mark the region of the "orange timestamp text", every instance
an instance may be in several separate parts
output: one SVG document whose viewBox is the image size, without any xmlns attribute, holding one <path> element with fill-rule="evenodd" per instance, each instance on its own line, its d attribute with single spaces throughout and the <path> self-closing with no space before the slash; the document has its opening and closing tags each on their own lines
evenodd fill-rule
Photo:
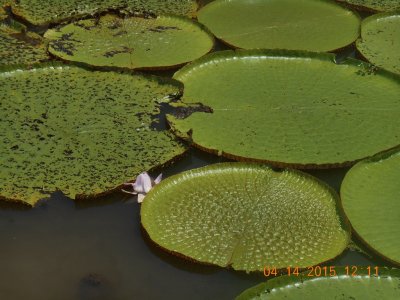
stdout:
<svg viewBox="0 0 400 300">
<path fill-rule="evenodd" d="M 278 269 L 275 267 L 264 267 L 264 276 L 266 277 L 277 276 L 283 273 L 289 276 L 295 276 L 318 277 L 333 277 L 338 275 L 337 271 L 336 266 L 313 266 L 305 268 L 295 267 L 289 267 L 282 269 Z M 375 276 L 379 275 L 379 266 L 353 266 L 344 266 L 340 267 L 341 271 L 340 275 L 356 276 L 360 275 Z"/>
</svg>

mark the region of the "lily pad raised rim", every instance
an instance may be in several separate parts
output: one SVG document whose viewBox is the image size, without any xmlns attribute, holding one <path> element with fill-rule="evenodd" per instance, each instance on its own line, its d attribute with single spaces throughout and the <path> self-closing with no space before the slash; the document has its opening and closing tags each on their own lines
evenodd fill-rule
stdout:
<svg viewBox="0 0 400 300">
<path fill-rule="evenodd" d="M 378 251 L 371 246 L 354 228 L 346 214 L 341 201 L 340 202 L 342 206 L 341 208 L 346 217 L 347 221 L 351 228 L 352 235 L 354 235 L 361 243 L 364 248 L 369 252 L 388 261 L 392 264 L 400 267 L 400 262 L 397 262 L 389 258 Z M 353 166 L 354 168 L 361 165 L 371 163 L 375 163 L 389 158 L 392 156 L 400 153 L 400 146 L 392 149 L 388 151 L 381 153 L 365 159 L 358 162 Z M 347 177 L 351 175 L 354 169 L 350 169 L 346 174 L 342 182 L 339 193 L 341 199 L 342 197 L 343 183 Z"/>
<path fill-rule="evenodd" d="M 284 275 L 277 277 L 275 277 L 267 281 L 254 286 L 247 289 L 237 296 L 234 300 L 243 300 L 254 299 L 267 290 L 271 290 L 275 288 L 279 288 L 295 284 L 300 282 L 301 283 L 308 281 L 318 280 L 322 277 L 315 277 L 307 276 L 308 272 L 304 272 L 296 276 L 292 276 Z M 383 267 L 379 267 L 379 272 L 378 276 L 374 274 L 370 274 L 360 266 L 357 271 L 357 276 L 382 277 L 400 277 L 400 269 L 394 268 Z M 337 276 L 327 277 L 323 277 L 327 280 L 332 280 L 337 278 L 340 276 L 346 276 L 351 277 L 351 275 L 347 275 L 346 271 L 344 266 L 336 266 L 335 269 L 337 273 Z"/>
<path fill-rule="evenodd" d="M 354 10 L 362 11 L 372 13 L 381 13 L 388 12 L 390 11 L 375 9 L 371 7 L 359 5 L 351 3 L 346 0 L 335 0 L 338 4 L 348 8 Z M 391 11 L 393 11 L 392 9 Z"/>
<path fill-rule="evenodd" d="M 28 71 L 32 71 L 36 69 L 55 68 L 80 68 L 87 71 L 94 71 L 93 69 L 88 68 L 72 64 L 68 64 L 61 62 L 54 61 L 50 62 L 46 62 L 33 64 L 28 66 L 24 65 L 8 65 L 0 66 L 0 75 L 7 73 L 11 73 Z M 176 86 L 179 90 L 179 94 L 181 94 L 183 88 L 180 82 L 167 77 L 154 75 L 130 70 L 106 71 L 108 70 L 95 70 L 95 71 L 107 73 L 111 72 L 130 75 L 141 76 L 161 84 L 170 84 Z M 124 187 L 124 182 L 113 188 L 98 194 L 88 195 L 76 194 L 73 201 L 80 201 L 84 200 L 97 199 L 102 197 L 119 191 Z M 185 149 L 182 153 L 159 165 L 154 166 L 148 170 L 144 170 L 142 171 L 156 172 L 163 168 L 171 165 L 185 156 L 191 148 L 181 142 L 180 143 Z M 36 207 L 44 200 L 49 199 L 49 196 L 44 195 L 44 197 L 33 205 L 20 199 L 8 198 L 0 195 L 0 202 L 9 203 L 20 204 L 25 207 L 30 208 Z M 174 136 L 168 128 L 162 131 L 166 131 L 173 139 Z M 130 180 L 127 180 L 133 182 L 140 174 L 138 174 Z M 50 195 L 59 191 L 61 190 L 55 190 Z"/>
<path fill-rule="evenodd" d="M 370 70 L 374 73 L 389 79 L 394 80 L 400 84 L 400 75 L 375 66 L 373 64 L 353 58 L 347 58 L 339 63 L 336 60 L 336 55 L 332 53 L 315 52 L 292 50 L 249 49 L 251 50 L 241 49 L 227 50 L 214 52 L 206 55 L 186 65 L 175 73 L 172 78 L 179 81 L 194 68 L 213 60 L 223 59 L 233 57 L 250 57 L 255 56 L 278 57 L 286 57 L 302 59 L 317 59 L 323 61 L 327 61 L 337 65 L 344 65 L 355 66 L 366 70 Z M 185 140 L 195 147 L 203 151 L 216 155 L 243 162 L 249 162 L 264 163 L 281 168 L 312 169 L 326 169 L 347 167 L 355 165 L 358 162 L 400 147 L 400 143 L 388 149 L 385 149 L 378 153 L 352 161 L 347 161 L 342 163 L 322 164 L 297 164 L 251 158 L 235 155 L 224 151 L 220 151 L 216 149 L 208 149 L 196 143 L 192 140 L 190 135 L 184 134 L 178 131 L 174 128 L 173 119 L 176 119 L 173 114 L 168 114 L 167 120 L 173 133 L 180 138 Z M 198 104 L 202 104 L 192 99 L 185 99 L 184 93 L 180 100 L 179 104 L 183 104 L 183 106 L 188 106 Z"/>
<path fill-rule="evenodd" d="M 182 173 L 194 171 L 200 171 L 208 168 L 212 166 L 216 167 L 221 166 L 233 166 L 240 164 L 249 166 L 253 165 L 258 167 L 262 166 L 276 172 L 288 171 L 314 181 L 330 192 L 335 202 L 335 211 L 339 219 L 339 223 L 348 236 L 347 244 L 343 251 L 335 256 L 327 260 L 313 266 L 324 264 L 334 260 L 341 255 L 348 249 L 352 242 L 352 236 L 353 234 L 351 226 L 344 211 L 339 193 L 334 188 L 324 181 L 310 174 L 297 169 L 287 168 L 277 169 L 273 166 L 267 163 L 247 162 L 221 162 L 219 163 L 215 163 L 200 167 L 190 169 L 173 175 L 163 179 L 161 183 L 150 190 L 146 197 L 152 194 L 166 182 L 173 181 L 181 176 Z M 237 270 L 232 267 L 232 264 L 222 267 L 212 263 L 197 260 L 179 252 L 168 249 L 154 241 L 151 236 L 142 223 L 142 207 L 140 210 L 140 225 L 143 235 L 150 244 L 166 253 L 178 258 L 200 265 L 210 266 L 221 269 L 232 270 L 236 272 L 246 272 L 246 274 L 260 274 L 261 271 L 251 271 Z M 286 270 L 286 268 L 277 269 L 278 273 Z M 144 197 L 144 202 L 147 200 Z"/>
</svg>

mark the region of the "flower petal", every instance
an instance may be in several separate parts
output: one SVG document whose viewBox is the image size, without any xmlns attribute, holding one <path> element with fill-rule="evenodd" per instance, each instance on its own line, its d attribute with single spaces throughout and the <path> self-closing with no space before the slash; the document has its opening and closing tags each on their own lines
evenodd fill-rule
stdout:
<svg viewBox="0 0 400 300">
<path fill-rule="evenodd" d="M 154 181 L 154 184 L 159 184 L 161 182 L 162 178 L 162 173 L 160 174 L 159 175 Z"/>
<path fill-rule="evenodd" d="M 137 199 L 138 203 L 142 203 L 145 197 L 145 195 L 140 193 L 138 195 L 138 201 Z"/>
</svg>

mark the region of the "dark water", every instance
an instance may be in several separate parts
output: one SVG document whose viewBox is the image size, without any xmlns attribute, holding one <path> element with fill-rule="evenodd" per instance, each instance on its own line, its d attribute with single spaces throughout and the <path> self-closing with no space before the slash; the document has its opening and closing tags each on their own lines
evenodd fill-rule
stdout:
<svg viewBox="0 0 400 300">
<path fill-rule="evenodd" d="M 232 299 L 242 291 L 264 280 L 262 275 L 248 274 L 192 263 L 163 252 L 151 243 L 143 233 L 140 225 L 139 206 L 134 199 L 120 192 L 94 201 L 84 202 L 75 202 L 67 198 L 60 193 L 55 193 L 49 201 L 45 201 L 33 209 L 26 209 L 22 206 L 2 203 L 0 207 L 0 300 L 28 299 L 33 300 L 134 299 Z M 224 159 L 193 150 L 183 159 L 162 172 L 167 176 L 188 169 L 222 161 Z M 349 250 L 327 265 L 384 265 L 382 261 Z M 338 188 L 347 169 L 336 169 L 327 171 L 311 171 L 312 174 Z"/>
<path fill-rule="evenodd" d="M 140 224 L 140 207 L 134 199 L 125 194 L 116 192 L 110 196 L 86 202 L 75 202 L 56 192 L 50 199 L 31 209 L 18 205 L 0 202 L 0 300 L 63 300 L 122 299 L 231 299 L 244 290 L 264 280 L 262 274 L 250 274 L 197 264 L 177 258 L 160 250 L 150 242 L 142 231 Z M 193 149 L 187 156 L 162 172 L 167 176 L 212 163 L 225 160 Z M 389 265 L 377 257 L 370 257 L 348 249 L 345 253 L 326 265 Z M 327 171 L 310 171 L 311 174 L 325 181 L 338 190 L 347 169 L 336 169 Z M 350 47 L 340 53 L 343 57 L 354 56 L 354 49 Z M 174 72 L 159 73 L 167 77 Z M 219 49 L 225 49 L 224 45 L 218 45 Z"/>
</svg>

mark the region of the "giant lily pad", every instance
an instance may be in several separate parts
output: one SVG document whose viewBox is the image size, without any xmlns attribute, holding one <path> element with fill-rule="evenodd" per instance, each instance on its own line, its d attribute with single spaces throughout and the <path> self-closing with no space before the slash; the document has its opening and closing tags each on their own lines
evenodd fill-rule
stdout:
<svg viewBox="0 0 400 300">
<path fill-rule="evenodd" d="M 108 10 L 109 9 L 124 9 L 138 13 L 165 14 L 185 15 L 192 16 L 196 13 L 197 5 L 196 0 L 110 0 L 97 1 L 93 0 L 20 0 L 11 5 L 13 13 L 27 20 L 31 23 L 37 25 L 41 25 L 49 23 L 56 23 L 67 19 L 74 18 Z"/>
<path fill-rule="evenodd" d="M 249 49 L 258 48 L 321 51 L 328 51 L 338 49 L 354 42 L 359 35 L 359 26 L 360 20 L 358 15 L 330 1 L 322 0 L 219 0 L 210 3 L 200 10 L 198 14 L 199 21 L 204 24 L 219 38 L 231 45 L 241 48 Z"/>
<path fill-rule="evenodd" d="M 358 7 L 362 7 L 366 8 L 370 10 L 379 11 L 390 11 L 400 9 L 400 4 L 399 0 L 336 0 L 341 2 L 345 2 Z"/>
<path fill-rule="evenodd" d="M 391 153 L 360 162 L 349 171 L 344 180 L 341 189 L 344 210 L 350 221 L 354 229 L 367 244 L 382 255 L 397 263 L 400 263 L 400 187 L 399 183 L 400 173 L 400 153 L 395 153 Z"/>
<path fill-rule="evenodd" d="M 400 73 L 400 12 L 395 13 L 386 13 L 373 15 L 365 19 L 362 23 L 361 38 L 357 42 L 357 47 L 364 57 L 365 57 L 372 63 L 393 72 Z"/>
<path fill-rule="evenodd" d="M 352 162 L 391 148 L 399 144 L 400 78 L 394 74 L 374 69 L 372 66 L 356 60 L 349 60 L 341 64 L 334 64 L 334 55 L 260 50 L 238 50 L 221 52 L 209 55 L 186 66 L 175 74 L 174 78 L 183 82 L 185 87 L 182 105 L 197 110 L 209 112 L 196 112 L 184 119 L 169 117 L 173 130 L 180 136 L 192 140 L 198 147 L 236 159 L 274 162 L 279 165 L 293 165 L 297 167 L 329 167 L 337 165 L 346 165 Z M 201 103 L 207 107 L 193 107 L 196 103 Z"/>
<path fill-rule="evenodd" d="M 290 299 L 324 299 L 328 300 L 347 299 L 400 299 L 400 271 L 397 269 L 392 269 L 378 268 L 378 276 L 374 267 L 358 267 L 353 277 L 354 268 L 328 267 L 328 275 L 316 276 L 309 276 L 310 272 L 312 275 L 316 273 L 308 271 L 297 276 L 284 276 L 275 278 L 247 290 L 237 297 L 236 300 L 248 300 L 255 299 L 259 300 Z"/>
<path fill-rule="evenodd" d="M 0 65 L 32 64 L 48 60 L 49 58 L 45 46 L 41 37 L 33 33 L 25 33 L 18 30 L 19 29 L 4 25 L 0 25 Z"/>
<path fill-rule="evenodd" d="M 20 200 L 32 205 L 56 190 L 60 190 L 71 198 L 79 197 L 94 196 L 116 188 L 145 170 L 164 163 L 183 152 L 184 148 L 166 132 L 153 130 L 149 127 L 153 120 L 152 115 L 158 112 L 157 101 L 170 94 L 179 93 L 178 87 L 155 78 L 109 72 L 91 72 L 77 67 L 57 66 L 48 65 L 26 70 L 11 70 L 0 72 L 0 98 L 2 105 L 0 116 L 0 167 L 2 171 L 0 175 L 0 197 L 12 200 Z"/>
<path fill-rule="evenodd" d="M 347 246 L 349 239 L 346 225 L 342 223 L 336 206 L 338 198 L 334 191 L 310 176 L 296 171 L 288 170 L 277 172 L 264 165 L 237 163 L 225 163 L 212 165 L 178 174 L 163 181 L 146 196 L 141 211 L 142 224 L 153 241 L 167 250 L 201 262 L 217 265 L 223 267 L 232 266 L 235 270 L 260 271 L 266 266 L 281 268 L 289 266 L 309 266 L 328 260 L 340 254 Z"/>
<path fill-rule="evenodd" d="M 113 15 L 107 15 L 97 19 L 92 19 L 75 22 L 59 29 L 49 30 L 44 36 L 50 40 L 49 51 L 53 54 L 67 60 L 72 60 L 98 66 L 110 66 L 132 68 L 147 68 L 176 66 L 193 60 L 209 52 L 213 46 L 213 37 L 192 21 L 186 18 L 170 17 L 160 17 L 153 19 L 137 18 L 133 17 L 123 19 Z"/>
</svg>

